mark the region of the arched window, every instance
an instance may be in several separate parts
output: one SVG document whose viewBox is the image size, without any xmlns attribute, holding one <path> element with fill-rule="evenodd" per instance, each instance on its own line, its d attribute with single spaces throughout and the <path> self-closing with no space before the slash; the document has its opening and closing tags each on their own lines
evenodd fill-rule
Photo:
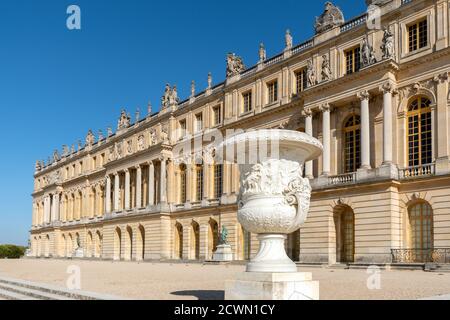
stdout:
<svg viewBox="0 0 450 320">
<path fill-rule="evenodd" d="M 181 165 L 180 168 L 180 204 L 182 204 L 186 203 L 187 200 L 186 195 L 186 186 L 187 188 L 186 181 L 186 167 L 185 165 Z"/>
<path fill-rule="evenodd" d="M 409 218 L 411 229 L 411 240 L 412 248 L 415 249 L 415 256 L 417 261 L 420 262 L 424 260 L 429 254 L 429 250 L 433 249 L 433 218 L 432 209 L 430 205 L 424 202 L 413 205 L 409 208 Z"/>
<path fill-rule="evenodd" d="M 361 155 L 360 148 L 361 144 L 360 140 L 361 134 L 361 123 L 359 115 L 352 115 L 345 121 L 344 126 L 344 167 L 345 173 L 349 173 L 354 172 L 361 166 Z"/>
<path fill-rule="evenodd" d="M 432 155 L 432 130 L 431 101 L 424 97 L 419 97 L 411 102 L 408 109 L 408 163 L 410 167 L 430 164 L 433 162 Z"/>
</svg>

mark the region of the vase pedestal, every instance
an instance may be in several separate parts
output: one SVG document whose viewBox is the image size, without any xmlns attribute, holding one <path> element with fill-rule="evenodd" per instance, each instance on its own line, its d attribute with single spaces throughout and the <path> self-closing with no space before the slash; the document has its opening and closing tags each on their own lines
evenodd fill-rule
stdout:
<svg viewBox="0 0 450 320">
<path fill-rule="evenodd" d="M 225 300 L 252 301 L 257 301 L 264 300 L 268 301 L 289 300 L 319 300 L 319 282 L 312 280 L 312 273 L 263 273 L 247 272 L 238 275 L 236 280 L 226 282 L 225 296 Z"/>
</svg>

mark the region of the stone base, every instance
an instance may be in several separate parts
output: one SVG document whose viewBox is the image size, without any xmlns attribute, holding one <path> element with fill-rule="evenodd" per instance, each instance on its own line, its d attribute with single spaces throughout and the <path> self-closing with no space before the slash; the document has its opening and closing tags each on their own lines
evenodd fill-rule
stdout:
<svg viewBox="0 0 450 320">
<path fill-rule="evenodd" d="M 76 249 L 73 253 L 72 256 L 72 257 L 77 258 L 84 258 L 84 250 L 81 248 Z"/>
<path fill-rule="evenodd" d="M 216 252 L 213 255 L 213 261 L 216 262 L 228 262 L 233 261 L 233 254 L 232 249 L 230 245 L 219 245 L 217 248 Z"/>
<path fill-rule="evenodd" d="M 236 281 L 226 281 L 225 300 L 234 300 L 243 301 L 248 300 L 252 301 L 261 300 L 314 300 L 319 300 L 319 282 L 312 280 L 312 273 L 252 273 L 248 272 L 239 274 Z"/>
</svg>

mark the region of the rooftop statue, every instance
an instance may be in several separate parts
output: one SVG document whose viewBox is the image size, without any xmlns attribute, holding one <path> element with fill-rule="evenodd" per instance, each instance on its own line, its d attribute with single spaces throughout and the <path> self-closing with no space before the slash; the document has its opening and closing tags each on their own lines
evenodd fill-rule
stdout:
<svg viewBox="0 0 450 320">
<path fill-rule="evenodd" d="M 229 53 L 227 56 L 227 68 L 226 72 L 227 78 L 230 77 L 234 76 L 239 74 L 245 70 L 245 66 L 241 57 L 237 56 L 233 53 Z"/>
<path fill-rule="evenodd" d="M 121 130 L 129 127 L 131 122 L 131 117 L 127 114 L 125 110 L 122 109 L 120 117 L 118 121 L 118 130 Z"/>
<path fill-rule="evenodd" d="M 91 146 L 93 145 L 95 141 L 95 137 L 92 131 L 93 130 L 89 130 L 87 135 L 86 138 L 86 146 Z"/>
<path fill-rule="evenodd" d="M 320 16 L 316 18 L 315 27 L 316 35 L 327 31 L 337 26 L 341 26 L 345 21 L 344 16 L 341 10 L 330 2 L 325 3 L 325 9 L 324 13 Z"/>
<path fill-rule="evenodd" d="M 165 109 L 171 106 L 177 105 L 178 104 L 180 100 L 178 97 L 177 91 L 177 87 L 175 85 L 172 89 L 169 84 L 166 84 L 164 94 L 161 99 L 162 109 Z"/>
</svg>

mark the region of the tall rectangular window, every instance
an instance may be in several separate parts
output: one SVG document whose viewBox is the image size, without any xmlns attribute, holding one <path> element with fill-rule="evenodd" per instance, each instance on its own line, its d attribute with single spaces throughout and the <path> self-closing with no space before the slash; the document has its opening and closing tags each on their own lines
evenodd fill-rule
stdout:
<svg viewBox="0 0 450 320">
<path fill-rule="evenodd" d="M 202 113 L 195 115 L 196 127 L 196 132 L 201 132 L 203 129 L 203 117 Z"/>
<path fill-rule="evenodd" d="M 243 113 L 247 113 L 252 111 L 252 92 L 250 91 L 243 94 Z"/>
<path fill-rule="evenodd" d="M 295 92 L 298 94 L 303 91 L 307 88 L 307 77 L 306 72 L 307 72 L 306 68 L 303 68 L 302 70 L 295 72 L 295 77 L 296 83 Z"/>
<path fill-rule="evenodd" d="M 274 81 L 267 84 L 268 96 L 268 104 L 276 102 L 278 99 L 278 81 Z"/>
<path fill-rule="evenodd" d="M 223 191 L 223 166 L 220 164 L 214 166 L 214 195 L 215 199 L 220 199 L 222 195 Z"/>
<path fill-rule="evenodd" d="M 186 203 L 187 199 L 187 190 L 186 171 L 187 169 L 183 164 L 180 168 L 180 204 L 182 204 Z"/>
<path fill-rule="evenodd" d="M 426 47 L 428 44 L 428 23 L 427 19 L 423 20 L 415 23 L 408 26 L 408 46 L 409 52 L 413 52 L 419 49 Z"/>
<path fill-rule="evenodd" d="M 204 191 L 204 187 L 203 170 L 203 166 L 201 165 L 197 165 L 196 170 L 196 199 L 199 203 L 202 200 Z"/>
<path fill-rule="evenodd" d="M 359 71 L 361 67 L 361 62 L 360 47 L 355 47 L 355 48 L 345 51 L 346 67 L 346 74 L 351 74 Z"/>
<path fill-rule="evenodd" d="M 215 126 L 216 126 L 222 123 L 221 112 L 221 107 L 219 106 L 213 108 L 214 125 Z"/>
</svg>

